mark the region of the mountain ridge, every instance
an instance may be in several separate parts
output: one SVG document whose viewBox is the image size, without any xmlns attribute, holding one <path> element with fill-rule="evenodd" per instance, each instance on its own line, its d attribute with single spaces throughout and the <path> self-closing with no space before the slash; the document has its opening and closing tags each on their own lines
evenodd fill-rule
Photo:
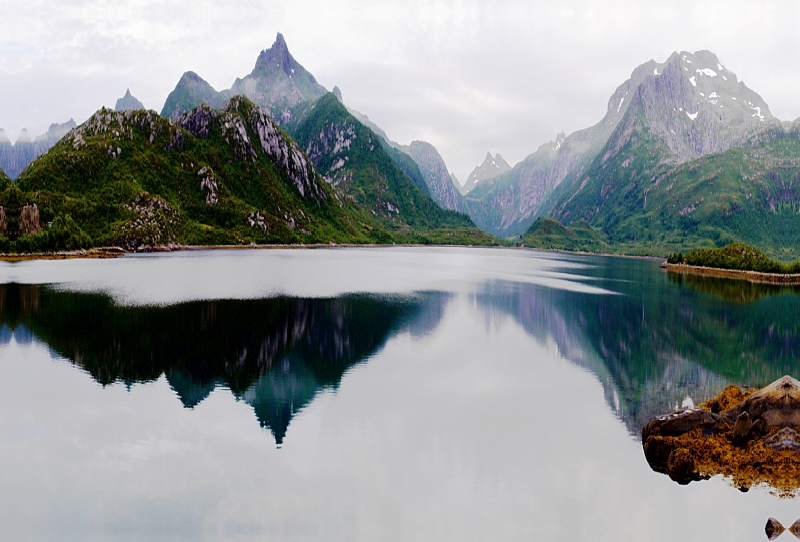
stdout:
<svg viewBox="0 0 800 542">
<path fill-rule="evenodd" d="M 675 165 L 740 144 L 775 120 L 761 97 L 742 83 L 707 50 L 695 53 L 675 52 L 664 62 L 648 61 L 634 69 L 630 78 L 617 88 L 609 99 L 606 114 L 598 124 L 563 137 L 560 133 L 554 142 L 543 145 L 507 173 L 479 185 L 465 198 L 472 217 L 482 229 L 503 237 L 518 235 L 527 229 L 536 217 L 548 215 L 563 191 L 570 187 L 577 191 L 585 178 L 582 172 L 603 148 L 606 162 L 619 149 L 607 147 L 634 98 L 642 103 L 642 113 L 650 124 L 649 131 L 663 143 L 666 162 Z M 621 142 L 626 138 L 619 132 L 616 141 Z"/>
<path fill-rule="evenodd" d="M 52 123 L 46 132 L 32 139 L 27 129 L 23 129 L 16 142 L 13 145 L 5 134 L 4 130 L 0 129 L 0 167 L 10 179 L 15 179 L 37 157 L 45 153 L 51 148 L 65 135 L 78 124 L 72 119 L 64 123 Z"/>
</svg>

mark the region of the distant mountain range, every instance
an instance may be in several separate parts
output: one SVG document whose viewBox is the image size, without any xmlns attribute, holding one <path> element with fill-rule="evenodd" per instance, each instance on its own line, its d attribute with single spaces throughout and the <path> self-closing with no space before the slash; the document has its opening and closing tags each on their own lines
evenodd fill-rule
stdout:
<svg viewBox="0 0 800 542">
<path fill-rule="evenodd" d="M 561 133 L 512 168 L 500 155 L 488 153 L 461 187 L 434 146 L 422 141 L 399 145 L 367 116 L 347 106 L 337 86 L 330 94 L 291 54 L 281 33 L 270 48 L 260 53 L 250 74 L 235 80 L 230 89 L 218 91 L 194 72 L 186 72 L 168 97 L 160 116 L 148 111 L 150 146 L 165 132 L 183 139 L 192 150 L 180 159 L 214 168 L 203 186 L 227 186 L 231 197 L 227 224 L 217 212 L 181 215 L 194 232 L 216 232 L 207 239 L 300 240 L 334 239 L 330 224 L 351 224 L 339 240 L 416 239 L 421 242 L 491 242 L 474 228 L 533 246 L 655 254 L 738 241 L 747 242 L 780 259 L 800 257 L 795 241 L 800 230 L 800 121 L 782 123 L 773 117 L 765 101 L 708 51 L 673 53 L 663 64 L 652 60 L 639 66 L 610 97 L 605 116 L 595 125 L 568 135 Z M 77 130 L 74 122 L 54 126 L 32 142 L 26 131 L 13 146 L 0 129 L 0 167 L 24 189 L 76 195 L 70 183 L 97 176 L 101 151 L 113 161 L 129 154 L 118 133 L 141 135 L 142 104 L 127 91 L 116 107 L 123 121 L 103 109 Z M 243 152 L 260 164 L 257 178 L 291 178 L 292 168 L 263 140 L 261 114 L 310 162 L 309 179 L 323 178 L 345 215 L 332 211 L 323 219 L 303 205 L 271 208 L 232 180 L 245 173 Z M 160 153 L 174 151 L 175 142 L 141 151 L 182 179 L 187 166 Z M 134 205 L 134 198 L 151 190 L 144 177 L 155 175 L 141 170 L 135 183 L 125 182 L 116 205 Z M 189 209 L 181 199 L 189 196 L 179 184 L 172 187 L 158 186 L 159 197 L 176 209 Z M 240 228 L 242 213 L 260 213 L 271 235 L 255 235 Z M 29 172 L 22 169 L 69 131 L 69 143 Z M 88 137 L 97 138 L 90 157 L 77 138 L 86 137 L 85 127 L 105 123 L 115 134 L 92 132 Z M 124 221 L 107 230 L 85 223 L 95 238 L 109 240 Z M 71 161 L 64 172 L 52 167 L 68 154 Z M 47 187 L 47 172 L 68 184 Z M 259 162 L 262 151 L 271 157 L 271 166 Z M 218 160 L 222 155 L 237 157 L 226 165 Z M 309 220 L 307 228 L 296 228 L 302 217 Z M 196 126 L 195 116 L 212 124 Z M 85 213 L 95 204 L 87 200 Z"/>
<path fill-rule="evenodd" d="M 466 214 L 442 208 L 433 200 L 426 179 L 413 159 L 356 119 L 341 102 L 341 93 L 330 94 L 292 57 L 281 34 L 270 49 L 262 51 L 251 74 L 236 81 L 231 89 L 219 93 L 194 73 L 187 72 L 169 96 L 162 115 L 144 109 L 128 90 L 114 110 L 102 109 L 80 126 L 70 131 L 52 150 L 32 163 L 13 185 L 0 192 L 0 204 L 16 211 L 35 204 L 40 214 L 36 227 L 8 233 L 11 239 L 27 239 L 42 225 L 70 216 L 70 238 L 93 244 L 114 245 L 133 250 L 176 244 L 309 243 L 439 243 L 490 244 L 498 241 L 478 230 Z M 53 238 L 47 236 L 24 242 L 53 250 Z"/>
<path fill-rule="evenodd" d="M 587 154 L 582 167 L 573 169 L 541 202 L 540 214 L 552 216 L 566 224 L 581 220 L 597 230 L 616 251 L 659 254 L 703 246 L 720 246 L 737 240 L 756 245 L 771 256 L 786 260 L 800 257 L 796 241 L 800 228 L 800 188 L 796 187 L 800 172 L 800 124 L 775 120 L 762 98 L 740 81 L 709 51 L 675 53 L 662 65 L 652 61 L 636 69 L 622 97 L 618 89 L 609 107 L 619 98 L 621 116 L 613 122 L 614 129 L 598 150 Z"/>
<path fill-rule="evenodd" d="M 230 89 L 218 91 L 194 72 L 186 72 L 168 97 L 160 115 L 169 118 L 176 118 L 185 111 L 203 103 L 216 108 L 223 107 L 229 98 L 238 94 L 244 95 L 268 112 L 279 125 L 292 135 L 299 126 L 298 116 L 302 117 L 309 106 L 328 92 L 290 53 L 284 37 L 279 32 L 272 46 L 261 52 L 251 73 L 243 78 L 237 78 Z M 441 157 L 433 146 L 424 142 L 415 142 L 408 146 L 403 146 L 392 141 L 386 133 L 366 116 L 346 106 L 339 88 L 334 86 L 333 94 L 351 115 L 385 141 L 389 146 L 411 157 L 417 166 L 426 186 L 422 187 L 441 207 L 466 213 L 466 209 Z M 396 157 L 397 153 L 389 153 Z"/>
<path fill-rule="evenodd" d="M 474 168 L 463 187 L 461 187 L 461 193 L 465 195 L 475 188 L 476 184 L 481 181 L 492 179 L 511 170 L 511 166 L 497 153 L 494 157 L 488 152 L 482 164 Z"/>
<path fill-rule="evenodd" d="M 756 245 L 770 255 L 782 259 L 800 257 L 796 242 L 800 227 L 800 164 L 800 122 L 781 122 L 774 118 L 764 100 L 744 84 L 709 51 L 673 53 L 663 64 L 651 60 L 637 68 L 609 99 L 606 115 L 598 124 L 567 136 L 562 133 L 504 174 L 479 183 L 465 198 L 470 215 L 479 227 L 499 237 L 523 236 L 524 244 L 559 247 L 575 245 L 629 253 L 659 254 L 701 246 L 716 246 L 739 240 Z M 551 216 L 567 226 L 538 222 L 531 227 L 537 217 Z"/>
<path fill-rule="evenodd" d="M 51 124 L 47 132 L 32 140 L 27 130 L 23 129 L 16 142 L 12 144 L 6 135 L 4 130 L 0 128 L 0 168 L 9 178 L 14 179 L 23 171 L 25 167 L 37 157 L 43 154 L 59 141 L 64 135 L 77 126 L 74 120 L 70 119 L 67 123 L 59 124 Z"/>
</svg>

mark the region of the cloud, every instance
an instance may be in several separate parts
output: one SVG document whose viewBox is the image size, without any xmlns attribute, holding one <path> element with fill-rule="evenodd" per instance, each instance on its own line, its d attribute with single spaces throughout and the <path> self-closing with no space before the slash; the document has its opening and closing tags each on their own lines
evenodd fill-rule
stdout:
<svg viewBox="0 0 800 542">
<path fill-rule="evenodd" d="M 568 133 L 596 123 L 604 114 L 608 98 L 636 66 L 652 58 L 663 62 L 673 50 L 711 49 L 734 72 L 769 103 L 774 114 L 784 120 L 800 116 L 799 76 L 793 69 L 792 54 L 800 44 L 795 28 L 800 20 L 800 7 L 779 1 L 677 2 L 642 3 L 633 0 L 538 2 L 459 0 L 437 2 L 386 0 L 366 4 L 352 0 L 275 2 L 199 0 L 157 1 L 32 1 L 4 6 L 0 28 L 0 124 L 12 137 L 26 126 L 33 134 L 43 132 L 51 122 L 86 118 L 102 105 L 112 106 L 128 87 L 148 107 L 159 110 L 182 73 L 193 69 L 217 88 L 228 88 L 236 78 L 249 73 L 260 50 L 270 46 L 277 31 L 283 32 L 295 57 L 327 87 L 340 86 L 347 104 L 366 114 L 401 144 L 424 138 L 437 146 L 451 169 L 463 180 L 488 151 L 500 152 L 513 164 L 564 129 Z"/>
</svg>

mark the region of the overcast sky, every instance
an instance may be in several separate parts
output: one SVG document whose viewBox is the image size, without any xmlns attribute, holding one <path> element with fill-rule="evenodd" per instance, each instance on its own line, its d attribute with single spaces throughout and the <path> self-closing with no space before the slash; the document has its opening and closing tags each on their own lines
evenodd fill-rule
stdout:
<svg viewBox="0 0 800 542">
<path fill-rule="evenodd" d="M 488 151 L 501 153 L 512 166 L 563 129 L 567 134 L 600 121 L 610 96 L 638 65 L 650 59 L 664 61 L 672 51 L 709 49 L 717 54 L 723 64 L 766 100 L 773 114 L 784 121 L 800 117 L 800 2 L 729 0 L 723 2 L 683 1 L 503 1 L 329 0 L 116 0 L 0 0 L 0 125 L 13 141 L 25 126 L 34 136 L 45 131 L 51 122 L 83 121 L 102 105 L 113 107 L 128 87 L 147 107 L 158 111 L 184 71 L 194 70 L 220 91 L 251 71 L 259 52 L 271 45 L 278 31 L 283 32 L 293 56 L 327 88 L 339 85 L 346 104 L 366 114 L 400 144 L 420 139 L 433 143 L 462 182 Z"/>
</svg>

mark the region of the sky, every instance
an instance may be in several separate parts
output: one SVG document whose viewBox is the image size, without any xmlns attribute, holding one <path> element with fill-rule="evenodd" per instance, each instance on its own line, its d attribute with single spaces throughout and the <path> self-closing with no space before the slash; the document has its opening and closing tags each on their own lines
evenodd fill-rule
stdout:
<svg viewBox="0 0 800 542">
<path fill-rule="evenodd" d="M 251 71 L 259 52 L 271 46 L 278 31 L 283 34 L 294 57 L 328 89 L 339 85 L 346 105 L 365 114 L 399 144 L 421 139 L 433 143 L 462 184 L 488 151 L 501 154 L 512 166 L 563 131 L 568 134 L 599 122 L 605 113 L 609 97 L 637 66 L 651 59 L 663 62 L 673 51 L 711 49 L 725 66 L 765 99 L 774 115 L 784 121 L 800 117 L 800 74 L 796 60 L 800 47 L 800 3 L 784 0 L 669 1 L 614 0 L 596 1 L 522 1 L 318 0 L 0 0 L 0 125 L 13 142 L 24 127 L 34 136 L 45 132 L 51 123 L 73 119 L 80 124 L 102 105 L 112 107 L 128 88 L 146 107 L 159 111 L 183 72 L 193 70 L 220 91 Z"/>
</svg>

